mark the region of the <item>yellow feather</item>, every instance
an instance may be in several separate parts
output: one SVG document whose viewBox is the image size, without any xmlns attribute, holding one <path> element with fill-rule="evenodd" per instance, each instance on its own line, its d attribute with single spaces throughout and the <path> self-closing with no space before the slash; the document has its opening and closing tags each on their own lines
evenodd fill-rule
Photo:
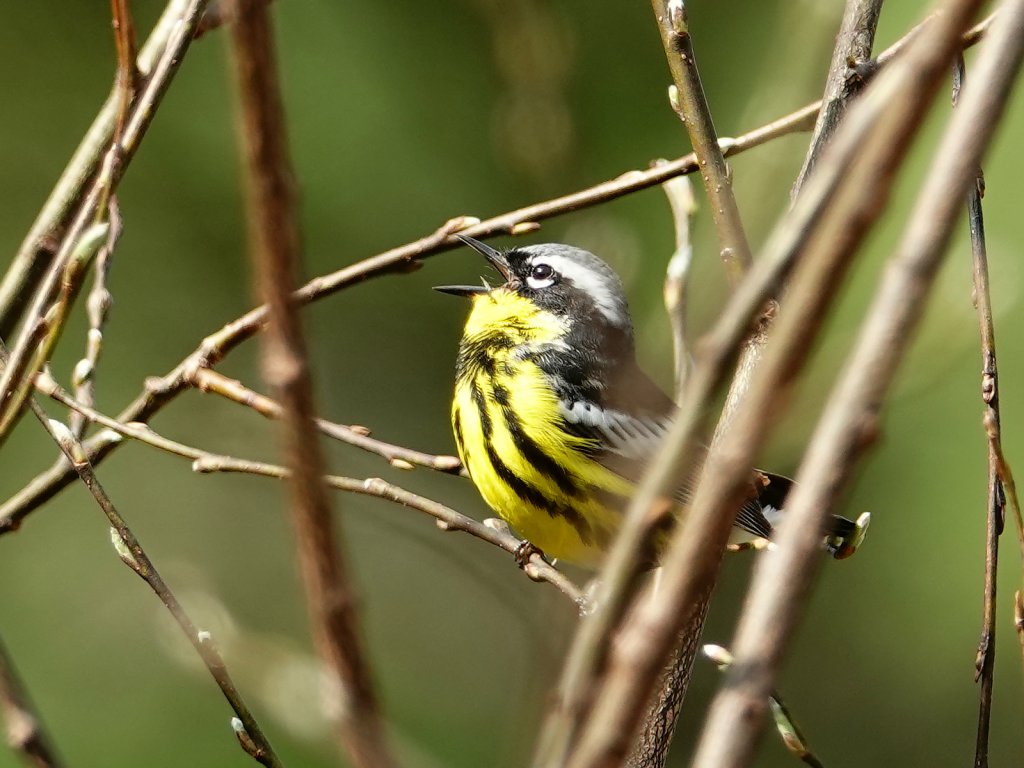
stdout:
<svg viewBox="0 0 1024 768">
<path fill-rule="evenodd" d="M 507 422 L 510 417 L 537 447 L 567 473 L 578 487 L 604 490 L 624 497 L 631 492 L 631 484 L 582 453 L 590 441 L 562 430 L 558 398 L 541 369 L 533 361 L 518 359 L 513 348 L 526 344 L 555 342 L 567 333 L 565 321 L 502 287 L 474 298 L 463 341 L 463 348 L 481 347 L 493 363 L 489 370 L 464 370 L 457 381 L 452 413 L 460 456 L 486 503 L 521 535 L 550 556 L 585 565 L 597 565 L 603 552 L 602 541 L 613 535 L 619 523 L 620 512 L 601 503 L 589 493 L 572 496 L 561 489 L 555 479 L 542 471 L 521 451 Z M 499 462 L 513 475 L 512 482 L 520 481 L 541 494 L 544 507 L 525 499 L 500 472 L 488 454 L 488 443 Z M 583 518 L 590 534 L 587 542 L 569 516 Z M 503 406 L 495 392 L 496 388 L 507 392 L 507 401 Z M 551 508 L 563 510 L 566 514 L 552 514 Z M 485 435 L 485 423 L 489 424 L 490 440 Z"/>
</svg>

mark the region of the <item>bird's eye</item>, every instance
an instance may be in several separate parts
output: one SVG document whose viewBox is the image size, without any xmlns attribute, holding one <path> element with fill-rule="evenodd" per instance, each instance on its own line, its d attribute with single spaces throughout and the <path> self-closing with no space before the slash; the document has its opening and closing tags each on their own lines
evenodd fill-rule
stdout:
<svg viewBox="0 0 1024 768">
<path fill-rule="evenodd" d="M 546 263 L 538 263 L 533 265 L 530 275 L 527 282 L 533 288 L 543 288 L 552 285 L 555 281 L 555 272 L 551 265 Z"/>
</svg>

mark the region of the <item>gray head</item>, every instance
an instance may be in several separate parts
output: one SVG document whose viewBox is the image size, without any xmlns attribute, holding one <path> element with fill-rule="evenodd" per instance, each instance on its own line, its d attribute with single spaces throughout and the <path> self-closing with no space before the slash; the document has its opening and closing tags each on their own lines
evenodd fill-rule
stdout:
<svg viewBox="0 0 1024 768">
<path fill-rule="evenodd" d="M 590 252 L 565 244 L 551 243 L 519 247 L 502 253 L 483 243 L 461 235 L 462 240 L 479 252 L 500 272 L 506 283 L 501 287 L 528 298 L 542 308 L 573 320 L 587 319 L 603 323 L 628 335 L 632 334 L 632 325 L 622 283 L 617 274 L 602 260 Z M 463 295 L 486 292 L 490 288 L 473 286 L 449 286 L 440 290 Z"/>
</svg>

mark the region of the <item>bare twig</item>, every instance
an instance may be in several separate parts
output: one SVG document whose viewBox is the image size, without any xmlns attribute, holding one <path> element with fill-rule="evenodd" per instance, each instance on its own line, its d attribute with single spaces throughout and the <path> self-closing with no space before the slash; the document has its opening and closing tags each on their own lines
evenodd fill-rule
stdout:
<svg viewBox="0 0 1024 768">
<path fill-rule="evenodd" d="M 77 401 L 45 372 L 36 377 L 36 389 L 72 411 L 81 413 L 88 421 L 107 428 L 117 441 L 123 436 L 193 462 L 193 470 L 203 472 L 223 471 L 247 473 L 265 477 L 286 478 L 289 471 L 283 467 L 214 453 L 167 438 L 146 425 L 138 422 L 123 423 Z M 508 531 L 475 520 L 448 507 L 377 478 L 357 479 L 327 474 L 324 480 L 331 488 L 381 498 L 425 513 L 434 518 L 440 530 L 464 532 L 516 555 L 521 554 L 523 542 Z M 540 555 L 534 553 L 523 570 L 532 580 L 547 582 L 559 589 L 579 607 L 583 607 L 584 601 L 581 590 Z"/>
<path fill-rule="evenodd" d="M 33 294 L 33 290 L 48 269 L 70 222 L 98 171 L 103 158 L 111 145 L 118 117 L 122 93 L 116 85 L 71 159 L 32 226 L 0 283 L 0 338 L 8 339 Z M 187 17 L 190 0 L 170 0 L 138 56 L 138 70 L 150 80 L 158 61 L 164 57 L 170 41 L 180 33 L 179 24 Z M 130 157 L 134 147 L 126 152 L 126 159 Z"/>
<path fill-rule="evenodd" d="M 40 717 L 17 675 L 13 663 L 2 642 L 0 642 L 0 708 L 5 724 L 7 742 L 10 748 L 21 755 L 26 764 L 38 768 L 59 768 L 63 763 L 58 757 L 45 731 Z"/>
<path fill-rule="evenodd" d="M 955 215 L 974 179 L 982 154 L 998 123 L 1024 51 L 1024 0 L 1004 2 L 990 39 L 979 56 L 975 77 L 966 85 L 962 100 L 944 135 L 900 245 L 890 263 L 855 345 L 807 450 L 777 536 L 778 548 L 760 559 L 734 644 L 736 664 L 712 705 L 694 760 L 695 768 L 727 768 L 749 765 L 765 713 L 764 699 L 772 689 L 785 645 L 797 622 L 802 603 L 820 558 L 820 530 L 854 464 L 877 431 L 878 411 L 916 325 L 954 225 Z M 908 48 L 907 56 L 924 47 L 916 44 L 946 26 L 943 37 L 935 39 L 931 50 L 952 53 L 950 42 L 975 11 L 977 3 L 948 3 L 944 12 Z"/>
<path fill-rule="evenodd" d="M 736 292 L 697 365 L 677 419 L 639 490 L 603 573 L 607 578 L 604 597 L 616 612 L 622 610 L 635 567 L 635 546 L 643 541 L 642 522 L 661 498 L 669 497 L 674 478 L 684 476 L 696 457 L 695 440 L 705 403 L 748 325 L 734 323 L 737 317 L 749 324 L 775 279 L 781 279 L 798 253 L 814 253 L 816 258 L 802 261 L 789 293 L 790 310 L 782 315 L 769 349 L 717 450 L 711 453 L 684 524 L 674 534 L 663 558 L 664 574 L 656 600 L 641 594 L 610 652 L 608 668 L 594 696 L 594 703 L 569 765 L 575 768 L 612 765 L 620 760 L 636 724 L 636 718 L 689 608 L 714 579 L 736 510 L 750 491 L 751 458 L 763 439 L 768 421 L 776 416 L 843 273 L 861 239 L 880 212 L 895 173 L 941 79 L 967 12 L 943 14 L 918 35 L 918 40 L 878 78 L 851 109 L 804 193 L 770 238 L 765 253 Z M 596 639 L 598 650 L 609 636 L 605 629 Z M 641 535 L 631 541 L 632 529 L 640 521 Z M 581 626 L 580 637 L 588 630 L 586 620 Z M 588 663 L 603 656 L 596 650 Z"/>
<path fill-rule="evenodd" d="M 671 104 L 686 127 L 701 170 L 701 175 L 710 204 L 711 214 L 717 230 L 721 256 L 731 283 L 735 285 L 751 265 L 750 251 L 732 188 L 731 175 L 718 141 L 710 111 L 704 93 L 694 54 L 684 0 L 651 0 L 673 80 L 669 91 Z"/>
<path fill-rule="evenodd" d="M 388 747 L 358 623 L 355 594 L 332 515 L 330 501 L 323 479 L 324 461 L 314 423 L 315 413 L 308 355 L 297 306 L 291 292 L 301 263 L 293 184 L 270 20 L 265 3 L 239 0 L 239 12 L 232 29 L 232 49 L 241 106 L 241 129 L 247 172 L 250 248 L 260 296 L 267 302 L 269 320 L 263 340 L 263 376 L 281 398 L 284 453 L 291 472 L 291 515 L 296 534 L 297 553 L 316 645 L 331 674 L 341 745 L 358 768 L 386 768 L 394 763 Z"/>
<path fill-rule="evenodd" d="M 803 762 L 815 768 L 823 768 L 822 763 L 808 746 L 807 741 L 781 696 L 777 691 L 773 691 L 768 700 L 776 728 L 786 748 L 795 755 Z M 702 649 L 704 655 L 723 671 L 731 667 L 735 659 L 727 649 L 717 645 L 704 645 Z"/>
<path fill-rule="evenodd" d="M 87 335 L 85 356 L 75 365 L 72 376 L 76 399 L 88 405 L 95 403 L 95 376 L 103 344 L 103 331 L 112 303 L 112 297 L 107 287 L 108 277 L 113 251 L 122 231 L 122 223 L 116 197 L 112 196 L 108 202 L 109 226 L 106 241 L 98 251 L 93 268 L 93 284 L 86 301 L 89 328 Z M 70 414 L 69 425 L 73 433 L 79 440 L 83 435 L 87 424 L 80 413 L 74 411 Z"/>
<path fill-rule="evenodd" d="M 672 330 L 675 371 L 676 400 L 678 401 L 685 388 L 690 364 L 690 349 L 687 338 L 687 324 L 686 320 L 688 280 L 693 251 L 690 239 L 691 220 L 696 210 L 696 204 L 689 178 L 683 177 L 667 181 L 662 185 L 671 207 L 675 229 L 676 248 L 668 264 L 664 286 L 664 301 Z"/>
<path fill-rule="evenodd" d="M 83 232 L 80 240 L 72 250 L 59 277 L 53 302 L 44 312 L 24 328 L 21 337 L 27 352 L 21 359 L 14 361 L 8 354 L 0 379 L 0 446 L 19 417 L 32 389 L 32 375 L 47 364 L 59 338 L 81 286 L 84 273 L 108 237 L 109 225 L 98 222 Z"/>
<path fill-rule="evenodd" d="M 33 352 L 33 330 L 40 319 L 44 318 L 73 254 L 90 227 L 94 225 L 121 178 L 128 161 L 139 144 L 187 50 L 196 26 L 208 0 L 189 0 L 182 10 L 153 69 L 132 108 L 124 127 L 121 143 L 113 152 L 121 161 L 107 163 L 108 172 L 100 174 L 90 185 L 89 190 L 74 216 L 58 250 L 32 297 L 23 325 L 9 353 L 8 368 L 0 385 L 0 440 L 9 432 L 21 410 L 23 402 L 14 402 L 9 395 L 21 389 L 23 380 L 11 381 L 8 371 L 25 371 L 25 362 Z M 22 376 L 33 374 L 39 368 L 33 368 Z M 58 323 L 53 333 L 60 333 Z"/>
<path fill-rule="evenodd" d="M 792 197 L 796 197 L 805 180 L 819 158 L 822 150 L 832 136 L 850 100 L 864 83 L 864 79 L 855 74 L 856 68 L 870 61 L 882 0 L 847 0 L 846 6 L 837 37 L 824 92 L 822 103 L 803 166 L 793 186 Z"/>
<path fill-rule="evenodd" d="M 975 768 L 987 768 L 996 645 L 996 615 L 998 555 L 998 544 L 1005 520 L 1005 496 L 999 477 L 998 448 L 988 447 L 988 490 L 986 502 L 986 552 L 984 566 L 983 610 L 982 629 L 975 662 L 976 672 L 975 678 L 979 683 L 979 709 L 975 759 Z M 978 312 L 981 340 L 982 364 L 981 393 L 985 411 L 984 423 L 993 425 L 988 434 L 990 444 L 1000 443 L 1000 423 L 997 360 L 982 206 L 983 175 L 980 168 L 966 197 L 972 249 L 973 277 L 972 295 Z M 954 66 L 952 103 L 957 105 L 965 74 L 964 59 L 960 54 Z"/>
<path fill-rule="evenodd" d="M 464 217 L 453 219 L 430 235 L 310 281 L 296 292 L 297 301 L 308 303 L 369 278 L 408 268 L 417 260 L 461 245 L 452 232 L 460 231 L 477 238 L 514 230 L 523 223 L 539 221 L 598 204 L 661 183 L 675 176 L 694 172 L 697 168 L 695 156 L 691 153 L 665 165 L 643 171 L 628 172 L 615 179 L 572 194 L 515 210 L 478 223 Z M 215 364 L 238 345 L 255 334 L 266 320 L 266 306 L 259 306 L 202 340 L 200 347 L 164 376 L 147 379 L 145 390 L 117 416 L 123 422 L 148 420 L 188 387 L 190 371 Z M 76 475 L 62 458 L 0 505 L 0 535 L 17 530 L 25 517 L 68 485 Z M 734 139 L 722 139 L 723 151 L 729 157 L 793 132 L 811 129 L 820 102 L 816 102 Z M 101 434 L 88 439 L 85 444 L 92 462 L 99 463 L 119 444 L 117 440 Z M 765 268 L 762 278 L 770 282 L 752 290 L 751 294 L 760 304 L 775 291 L 784 274 L 772 273 L 776 266 Z M 991 16 L 965 35 L 961 43 L 966 47 L 974 44 L 983 37 L 991 22 Z M 903 45 L 902 39 L 880 56 L 877 62 L 887 64 L 894 58 L 888 52 Z M 790 234 L 799 232 L 802 222 L 794 222 Z M 53 214 L 41 215 L 40 220 L 53 221 Z M 745 331 L 750 322 L 737 316 Z"/>
<path fill-rule="evenodd" d="M 461 531 L 499 547 L 509 553 L 518 556 L 522 553 L 524 542 L 511 534 L 506 526 L 481 523 L 437 502 L 415 494 L 378 478 L 356 479 L 327 474 L 323 480 L 332 488 L 384 499 L 425 513 L 435 518 L 440 529 L 446 531 Z M 287 469 L 266 463 L 241 460 L 230 457 L 209 454 L 196 460 L 192 467 L 199 472 L 237 472 L 284 479 L 290 477 Z M 585 598 L 581 590 L 539 554 L 533 553 L 522 570 L 533 580 L 548 582 L 572 600 L 578 608 L 584 607 Z"/>
<path fill-rule="evenodd" d="M 128 116 L 130 106 L 135 94 L 139 78 L 139 71 L 137 65 L 137 43 L 131 9 L 130 0 L 111 0 L 112 18 L 117 56 L 117 73 L 115 81 L 115 94 L 117 98 L 117 112 L 111 142 L 116 146 L 121 144 Z"/>
<path fill-rule="evenodd" d="M 109 182 L 114 172 L 114 166 L 122 163 L 124 133 L 131 107 L 139 86 L 140 74 L 137 63 L 137 42 L 130 0 L 111 0 L 112 15 L 117 61 L 114 95 L 117 101 L 111 146 L 104 159 L 99 178 L 105 180 L 104 197 L 96 207 L 97 223 L 105 217 L 109 220 L 109 232 L 106 244 L 100 250 L 95 261 L 94 280 L 87 302 L 87 312 L 89 323 L 85 356 L 76 364 L 73 375 L 76 399 L 90 405 L 94 402 L 96 368 L 102 349 L 103 329 L 112 301 L 111 295 L 107 288 L 107 279 L 114 248 L 121 234 L 122 226 L 117 198 Z M 71 412 L 69 426 L 76 438 L 81 438 L 87 425 L 78 412 Z"/>
<path fill-rule="evenodd" d="M 134 534 L 101 485 L 82 445 L 61 422 L 48 419 L 42 409 L 32 401 L 31 408 L 46 430 L 57 443 L 106 516 L 111 526 L 111 535 L 116 550 L 124 563 L 147 583 L 171 614 L 201 658 L 240 722 L 247 738 L 239 740 L 245 750 L 262 765 L 275 768 L 280 768 L 281 764 L 269 742 L 239 693 L 209 633 L 198 629 L 159 573 Z"/>
<path fill-rule="evenodd" d="M 391 465 L 401 469 L 412 469 L 416 466 L 422 466 L 448 474 L 465 474 L 458 458 L 454 456 L 429 454 L 377 440 L 369 436 L 367 430 L 331 422 L 317 417 L 314 422 L 318 430 L 323 434 L 344 443 L 352 445 L 385 458 Z M 200 368 L 195 370 L 190 383 L 201 391 L 214 393 L 232 401 L 248 407 L 267 418 L 278 419 L 282 417 L 282 407 L 272 399 L 247 388 L 239 382 L 208 368 Z"/>
</svg>

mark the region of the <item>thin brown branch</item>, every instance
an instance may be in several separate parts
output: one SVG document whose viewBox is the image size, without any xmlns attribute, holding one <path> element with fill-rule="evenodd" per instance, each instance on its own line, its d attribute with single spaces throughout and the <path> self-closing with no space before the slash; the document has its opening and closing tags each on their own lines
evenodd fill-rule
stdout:
<svg viewBox="0 0 1024 768">
<path fill-rule="evenodd" d="M 113 26 L 117 59 L 117 72 L 115 82 L 115 92 L 117 99 L 117 111 L 112 138 L 112 143 L 116 146 L 121 144 L 130 106 L 135 94 L 139 77 L 137 65 L 137 43 L 133 19 L 131 11 L 130 0 L 111 0 Z"/>
<path fill-rule="evenodd" d="M 260 296 L 268 303 L 268 324 L 263 339 L 263 378 L 280 395 L 284 455 L 290 470 L 290 512 L 296 536 L 297 553 L 316 647 L 334 678 L 332 709 L 339 711 L 339 734 L 342 747 L 358 768 L 386 768 L 393 765 L 359 628 L 355 595 L 324 481 L 324 460 L 317 437 L 308 352 L 292 287 L 300 268 L 299 239 L 292 170 L 289 157 L 271 24 L 265 3 L 239 0 L 238 15 L 232 28 L 232 52 L 240 100 L 241 130 L 246 169 L 250 250 Z"/>
<path fill-rule="evenodd" d="M 512 535 L 506 525 L 481 523 L 440 503 L 413 493 L 378 478 L 357 479 L 327 474 L 323 479 L 331 488 L 380 498 L 423 512 L 435 518 L 439 529 L 446 531 L 461 531 L 494 545 L 517 557 L 522 554 L 525 542 Z M 265 463 L 208 454 L 194 461 L 193 467 L 196 472 L 235 472 L 282 479 L 290 478 L 287 468 Z M 585 601 L 584 593 L 564 575 L 537 553 L 532 553 L 522 570 L 534 581 L 549 583 L 573 601 L 577 608 L 583 609 Z"/>
<path fill-rule="evenodd" d="M 670 497 L 674 478 L 684 476 L 696 457 L 695 441 L 707 400 L 720 380 L 725 367 L 775 281 L 781 280 L 801 253 L 814 253 L 814 258 L 801 261 L 786 299 L 790 306 L 773 329 L 772 341 L 716 450 L 711 451 L 684 523 L 673 535 L 663 559 L 663 577 L 657 597 L 640 594 L 609 652 L 607 668 L 593 695 L 593 704 L 568 764 L 574 768 L 615 765 L 624 756 L 642 707 L 690 607 L 714 580 L 736 510 L 750 492 L 752 459 L 765 437 L 768 423 L 780 413 L 786 393 L 804 361 L 834 293 L 861 240 L 879 216 L 897 170 L 944 75 L 966 15 L 970 11 L 944 13 L 918 35 L 917 41 L 873 82 L 849 112 L 798 202 L 775 230 L 747 280 L 741 283 L 704 349 L 676 421 L 634 499 L 629 514 L 603 573 L 612 615 L 623 610 L 635 567 L 635 546 L 643 541 L 642 524 L 659 499 Z M 588 652 L 589 663 L 602 658 L 609 633 L 605 629 L 594 641 L 598 650 Z M 584 692 L 590 691 L 593 667 L 579 681 Z M 642 530 L 634 540 L 625 539 L 634 525 Z M 764 695 L 753 706 L 766 707 Z M 588 631 L 584 621 L 578 638 Z"/>
<path fill-rule="evenodd" d="M 792 714 L 779 693 L 775 690 L 769 697 L 769 704 L 777 730 L 786 748 L 803 762 L 815 768 L 823 768 L 821 761 L 808 746 L 807 740 L 795 720 Z M 717 645 L 704 645 L 702 649 L 704 655 L 723 671 L 731 667 L 735 659 L 727 649 Z"/>
<path fill-rule="evenodd" d="M 992 706 L 996 644 L 998 545 L 1005 519 L 1005 494 L 999 478 L 998 445 L 1001 441 L 997 362 L 982 203 L 984 178 L 980 168 L 967 195 L 967 210 L 972 249 L 973 279 L 972 293 L 979 320 L 982 364 L 981 393 L 985 411 L 983 423 L 992 427 L 988 432 L 988 483 L 986 503 L 986 545 L 985 549 L 982 629 L 975 661 L 976 671 L 975 680 L 979 683 L 979 709 L 975 759 L 975 768 L 987 768 Z M 952 105 L 957 106 L 965 74 L 964 58 L 960 55 L 954 64 Z"/>
<path fill-rule="evenodd" d="M 870 61 L 875 34 L 883 0 L 847 0 L 827 78 L 822 102 L 804 163 L 792 188 L 792 197 L 796 197 L 807 176 L 812 170 L 846 110 L 849 100 L 858 92 L 864 83 L 864 79 L 855 74 L 856 68 Z"/>
<path fill-rule="evenodd" d="M 624 174 L 618 178 L 576 193 L 509 212 L 481 222 L 465 217 L 455 217 L 429 236 L 309 281 L 294 293 L 299 303 L 309 303 L 367 279 L 414 266 L 416 260 L 447 250 L 461 243 L 452 234 L 457 231 L 482 237 L 505 231 L 513 231 L 522 224 L 567 213 L 654 185 L 680 174 L 696 171 L 696 158 L 691 154 L 656 168 Z M 164 376 L 148 378 L 145 390 L 117 415 L 121 422 L 146 421 L 188 388 L 196 370 L 216 364 L 241 343 L 255 335 L 266 323 L 267 307 L 262 304 L 206 337 L 195 351 Z M 0 535 L 17 530 L 25 517 L 69 484 L 76 476 L 67 463 L 60 459 L 0 506 Z M 795 131 L 809 128 L 815 109 L 805 108 L 731 141 L 729 154 L 737 153 Z M 118 446 L 120 440 L 102 433 L 88 439 L 85 444 L 91 461 L 98 464 Z"/>
<path fill-rule="evenodd" d="M 90 228 L 96 225 L 110 195 L 114 193 L 128 163 L 144 135 L 189 46 L 196 26 L 208 0 L 190 0 L 184 7 L 125 122 L 121 143 L 111 153 L 119 159 L 106 163 L 108 171 L 97 175 L 70 223 L 59 248 L 32 296 L 22 327 L 9 353 L 8 367 L 0 381 L 0 442 L 9 431 L 22 411 L 24 401 L 12 400 L 11 394 L 24 391 L 24 379 L 40 368 L 38 364 L 28 371 L 24 364 L 34 352 L 32 333 L 38 321 L 45 317 L 73 255 Z M 22 371 L 22 378 L 15 382 L 9 371 Z M 59 324 L 54 332 L 59 334 Z"/>
<path fill-rule="evenodd" d="M 1000 118 L 1024 53 L 1024 0 L 1011 0 L 1002 5 L 988 42 L 980 53 L 976 69 L 940 143 L 898 249 L 890 261 L 857 340 L 810 443 L 787 505 L 787 514 L 778 531 L 777 548 L 759 560 L 734 644 L 736 663 L 712 705 L 694 760 L 695 768 L 749 766 L 765 714 L 765 698 L 773 688 L 787 641 L 791 637 L 820 558 L 820 539 L 826 518 L 856 463 L 877 432 L 879 410 L 920 317 L 962 203 Z M 953 53 L 951 43 L 976 10 L 977 2 L 948 3 L 943 13 L 908 46 L 907 58 L 925 47 L 917 44 L 932 36 L 931 52 L 941 52 L 940 60 Z"/>
<path fill-rule="evenodd" d="M 662 185 L 671 207 L 675 231 L 676 248 L 667 266 L 663 292 L 665 305 L 672 331 L 675 366 L 675 389 L 677 402 L 685 388 L 690 365 L 690 347 L 687 336 L 687 303 L 688 281 L 693 252 L 690 236 L 691 220 L 697 208 L 689 178 L 682 177 L 669 180 Z"/>
<path fill-rule="evenodd" d="M 651 0 L 673 81 L 670 91 L 670 102 L 685 126 L 701 169 L 701 174 L 718 236 L 721 257 L 731 282 L 734 286 L 751 266 L 751 255 L 732 187 L 731 175 L 718 141 L 709 107 L 702 86 L 693 48 L 684 0 Z"/>
<path fill-rule="evenodd" d="M 311 280 L 296 292 L 296 299 L 303 303 L 311 302 L 369 278 L 409 268 L 418 260 L 461 245 L 452 233 L 459 231 L 478 238 L 511 231 L 525 223 L 538 221 L 599 204 L 663 182 L 675 176 L 694 172 L 697 168 L 695 156 L 691 153 L 664 165 L 644 171 L 630 171 L 617 178 L 575 193 L 508 212 L 480 222 L 464 217 L 452 219 L 432 234 L 413 242 Z M 215 364 L 238 345 L 254 335 L 266 321 L 266 306 L 260 306 L 227 324 L 204 339 L 196 350 L 164 376 L 147 379 L 145 390 L 118 414 L 118 421 L 147 421 L 186 389 L 192 371 Z M 0 506 L 0 535 L 17 530 L 25 517 L 72 482 L 76 473 L 61 459 L 37 476 Z M 816 102 L 733 139 L 722 139 L 723 150 L 727 158 L 791 133 L 811 129 L 820 103 Z M 102 433 L 87 440 L 85 444 L 91 461 L 98 464 L 118 446 L 118 438 Z M 783 276 L 772 273 L 777 266 L 765 268 L 763 278 L 772 284 L 753 288 L 751 294 L 760 304 L 775 292 Z M 965 35 L 961 44 L 967 47 L 982 39 L 991 22 L 991 16 Z M 904 44 L 902 39 L 878 57 L 879 66 L 894 60 L 890 52 Z M 40 221 L 53 221 L 55 214 L 44 209 Z M 791 227 L 790 237 L 800 231 L 801 221 Z M 745 332 L 750 324 L 749 320 L 742 320 Z M 0 311 L 5 306 L 0 292 Z M 66 197 L 55 192 L 55 200 Z"/>
<path fill-rule="evenodd" d="M 87 193 L 112 142 L 118 118 L 121 92 L 115 85 L 110 96 L 104 104 L 49 196 L 0 282 L 0 338 L 8 339 L 42 278 L 46 273 L 72 219 Z M 147 78 L 151 78 L 157 62 L 164 57 L 169 41 L 178 35 L 180 21 L 187 17 L 190 0 L 170 0 L 138 56 L 137 70 Z"/>
<path fill-rule="evenodd" d="M 45 372 L 36 377 L 36 389 L 66 407 L 83 415 L 87 421 L 109 429 L 115 440 L 124 436 L 163 451 L 193 461 L 193 470 L 202 472 L 223 471 L 242 472 L 266 477 L 283 478 L 289 476 L 286 468 L 214 453 L 167 438 L 146 425 L 138 422 L 123 423 L 91 407 L 77 401 Z M 438 528 L 444 531 L 459 531 L 467 533 L 517 556 L 522 552 L 524 542 L 511 534 L 507 529 L 500 530 L 462 514 L 441 504 L 376 478 L 362 480 L 327 474 L 324 480 L 331 488 L 381 498 L 425 513 L 436 519 Z M 583 595 L 579 588 L 540 555 L 534 552 L 523 569 L 532 580 L 547 582 L 559 589 L 579 607 L 583 608 Z"/>
<path fill-rule="evenodd" d="M 649 510 L 665 497 L 672 478 L 684 476 L 697 457 L 696 440 L 702 425 L 700 417 L 707 401 L 720 384 L 731 360 L 757 317 L 768 300 L 787 277 L 801 248 L 806 247 L 811 229 L 833 197 L 846 168 L 857 160 L 865 135 L 887 114 L 897 85 L 908 80 L 905 70 L 883 88 L 875 88 L 878 96 L 851 121 L 843 141 L 834 143 L 830 172 L 809 189 L 803 200 L 774 232 L 765 247 L 765 254 L 742 284 L 702 349 L 680 413 L 644 483 L 638 490 L 603 569 L 597 603 L 599 607 L 582 622 L 566 664 L 555 701 L 538 744 L 536 765 L 563 765 L 591 695 L 590 688 L 604 659 L 604 645 L 625 609 L 650 524 Z M 740 360 L 752 363 L 747 370 L 737 370 L 718 434 L 723 434 L 736 404 L 740 401 L 758 352 L 764 347 L 754 339 Z M 877 176 L 888 184 L 897 164 L 882 162 Z M 986 30 L 991 18 L 965 36 L 965 40 Z M 882 196 L 860 201 L 869 207 L 882 205 Z M 674 615 L 698 616 L 702 613 L 687 608 Z M 878 60 L 890 64 L 894 57 L 883 53 Z M 876 180 L 868 175 L 864 188 L 871 189 Z M 915 38 L 930 25 L 924 24 L 912 33 Z M 708 594 L 707 589 L 696 589 L 701 594 Z M 614 727 L 609 734 L 620 733 Z"/>
<path fill-rule="evenodd" d="M 429 454 L 378 440 L 370 437 L 366 429 L 343 425 L 317 417 L 314 422 L 319 432 L 331 438 L 385 458 L 391 465 L 401 469 L 412 469 L 418 465 L 448 474 L 465 474 L 458 458 L 454 456 Z M 213 393 L 251 409 L 270 419 L 280 419 L 283 412 L 281 405 L 272 399 L 245 387 L 241 382 L 229 378 L 211 369 L 201 368 L 195 370 L 190 383 L 200 391 Z"/>
<path fill-rule="evenodd" d="M 26 764 L 38 768 L 59 768 L 64 764 L 57 755 L 44 729 L 40 715 L 32 703 L 23 685 L 19 679 L 10 656 L 0 641 L 0 709 L 5 725 L 7 743 L 12 750 L 20 754 Z"/>
<path fill-rule="evenodd" d="M 108 200 L 109 228 L 105 243 L 100 248 L 96 256 L 93 268 L 93 284 L 85 301 L 89 326 L 86 336 L 86 349 L 84 357 L 75 365 L 72 376 L 76 400 L 91 406 L 95 401 L 95 387 L 96 371 L 103 347 L 103 331 L 113 300 L 108 287 L 108 277 L 114 248 L 122 232 L 122 223 L 116 196 Z M 79 412 L 71 411 L 68 425 L 79 440 L 84 434 L 87 424 Z"/>
<path fill-rule="evenodd" d="M 124 563 L 147 583 L 171 614 L 206 666 L 240 722 L 247 737 L 238 739 L 244 749 L 260 764 L 273 768 L 280 768 L 281 764 L 268 740 L 242 698 L 208 632 L 199 630 L 161 576 L 136 537 L 100 483 L 82 445 L 63 423 L 49 419 L 35 402 L 31 401 L 30 406 L 42 425 L 59 446 L 67 459 L 105 514 L 111 526 L 111 536 L 116 550 Z"/>
<path fill-rule="evenodd" d="M 28 352 L 20 360 L 11 361 L 5 350 L 4 367 L 0 376 L 0 446 L 18 419 L 31 393 L 33 374 L 46 365 L 61 336 L 65 324 L 80 290 L 86 270 L 107 240 L 110 227 L 105 223 L 98 223 L 85 230 L 70 254 L 59 278 L 53 302 L 42 315 L 34 319 L 31 325 L 24 328 L 21 338 Z"/>
</svg>

